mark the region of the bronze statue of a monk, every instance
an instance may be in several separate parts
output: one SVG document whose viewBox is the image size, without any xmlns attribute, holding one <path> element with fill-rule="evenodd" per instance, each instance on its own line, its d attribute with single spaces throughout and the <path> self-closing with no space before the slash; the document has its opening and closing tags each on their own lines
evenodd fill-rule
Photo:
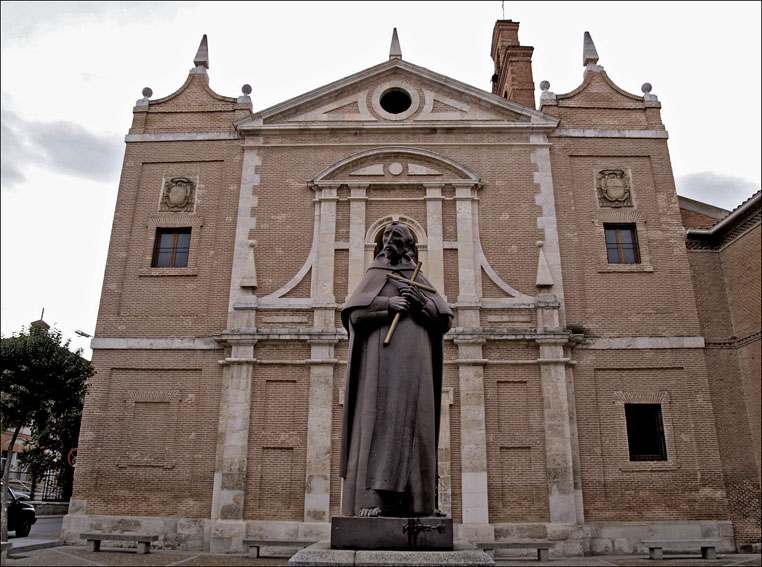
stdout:
<svg viewBox="0 0 762 567">
<path fill-rule="evenodd" d="M 343 419 L 340 470 L 343 479 L 342 516 L 431 516 L 436 507 L 437 455 L 442 379 L 443 336 L 450 328 L 453 315 L 445 300 L 436 293 L 386 276 L 391 272 L 409 281 L 414 274 L 414 241 L 408 227 L 393 221 L 384 231 L 381 251 L 342 310 L 342 320 L 350 339 Z M 383 343 L 394 317 L 398 312 L 401 318 L 388 345 Z M 423 275 L 418 273 L 415 282 L 432 287 Z"/>
</svg>

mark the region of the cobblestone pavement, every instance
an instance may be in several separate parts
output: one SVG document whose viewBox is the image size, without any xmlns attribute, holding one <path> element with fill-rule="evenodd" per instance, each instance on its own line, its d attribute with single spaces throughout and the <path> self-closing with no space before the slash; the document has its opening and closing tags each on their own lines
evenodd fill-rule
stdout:
<svg viewBox="0 0 762 567">
<path fill-rule="evenodd" d="M 162 550 L 152 550 L 150 554 L 138 555 L 131 549 L 108 549 L 98 552 L 90 552 L 81 546 L 60 546 L 58 547 L 21 552 L 10 556 L 2 567 L 25 566 L 146 566 L 166 567 L 180 565 L 189 567 L 198 566 L 229 566 L 233 567 L 260 566 L 276 567 L 288 565 L 288 558 L 252 558 L 242 555 L 223 555 L 197 552 Z M 497 567 L 517 567 L 521 566 L 534 567 L 550 566 L 559 567 L 565 566 L 618 567 L 691 567 L 695 566 L 708 567 L 749 567 L 762 566 L 762 557 L 758 554 L 722 554 L 715 560 L 701 560 L 699 554 L 691 555 L 668 556 L 659 561 L 650 560 L 644 555 L 602 556 L 552 559 L 548 562 L 540 562 L 532 558 L 496 558 Z"/>
</svg>

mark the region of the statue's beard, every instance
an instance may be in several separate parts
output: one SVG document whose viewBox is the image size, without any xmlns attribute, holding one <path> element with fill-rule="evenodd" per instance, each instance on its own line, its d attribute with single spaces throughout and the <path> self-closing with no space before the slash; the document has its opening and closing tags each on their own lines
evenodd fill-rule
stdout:
<svg viewBox="0 0 762 567">
<path fill-rule="evenodd" d="M 396 263 L 403 257 L 403 253 L 400 249 L 395 246 L 390 244 L 384 247 L 384 254 L 391 263 Z"/>
</svg>

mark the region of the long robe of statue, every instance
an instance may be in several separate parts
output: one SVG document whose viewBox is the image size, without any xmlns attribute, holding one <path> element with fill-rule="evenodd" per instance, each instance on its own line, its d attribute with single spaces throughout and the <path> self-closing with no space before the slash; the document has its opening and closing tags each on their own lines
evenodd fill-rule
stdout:
<svg viewBox="0 0 762 567">
<path fill-rule="evenodd" d="M 385 230 L 382 242 L 383 248 L 342 310 L 342 320 L 350 335 L 350 342 L 343 422 L 340 473 L 343 478 L 342 515 L 378 516 L 424 516 L 433 514 L 436 508 L 437 448 L 442 379 L 442 353 L 443 335 L 449 330 L 453 314 L 441 295 L 386 277 L 391 272 L 410 280 L 414 273 L 413 240 L 408 228 L 400 223 L 391 223 Z M 384 340 L 397 312 L 401 318 L 388 345 Z M 420 272 L 414 281 L 432 287 Z"/>
</svg>

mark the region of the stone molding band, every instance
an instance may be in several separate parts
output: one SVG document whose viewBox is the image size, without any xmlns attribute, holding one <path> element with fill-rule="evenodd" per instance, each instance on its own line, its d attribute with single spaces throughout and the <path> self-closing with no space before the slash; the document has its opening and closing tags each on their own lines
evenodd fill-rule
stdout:
<svg viewBox="0 0 762 567">
<path fill-rule="evenodd" d="M 166 133 L 130 134 L 125 136 L 125 143 L 138 142 L 197 141 L 218 140 L 237 140 L 239 136 L 237 132 L 188 132 Z"/>
<path fill-rule="evenodd" d="M 608 349 L 658 349 L 681 348 L 718 348 L 724 346 L 740 346 L 760 339 L 760 331 L 743 338 L 718 341 L 705 341 L 703 337 L 627 337 L 592 339 L 578 346 L 578 348 L 603 350 Z M 133 338 L 92 338 L 91 349 L 98 350 L 214 350 L 223 348 L 217 343 L 239 335 L 223 336 L 215 338 L 158 339 Z M 301 329 L 289 328 L 287 329 L 268 329 L 264 332 L 256 331 L 243 333 L 253 340 L 309 340 L 315 338 L 315 331 L 311 328 Z M 527 329 L 517 333 L 502 332 L 493 336 L 482 333 L 477 333 L 481 338 L 499 340 L 522 340 L 543 338 L 555 334 L 539 333 Z M 335 340 L 346 339 L 346 332 L 342 329 L 337 329 L 335 333 L 324 330 L 320 331 L 321 336 L 328 334 Z M 452 334 L 452 330 L 445 338 L 452 340 L 466 338 L 463 333 Z M 520 362 L 506 361 L 489 361 L 494 363 L 515 364 Z"/>
<path fill-rule="evenodd" d="M 578 348 L 607 350 L 608 349 L 661 349 L 684 348 L 704 348 L 705 342 L 703 337 L 626 337 L 593 339 L 579 346 Z"/>
<path fill-rule="evenodd" d="M 607 129 L 592 129 L 570 128 L 558 128 L 548 135 L 552 137 L 583 137 L 598 138 L 602 137 L 609 138 L 645 138 L 668 139 L 668 133 L 664 130 L 629 130 Z"/>
</svg>

